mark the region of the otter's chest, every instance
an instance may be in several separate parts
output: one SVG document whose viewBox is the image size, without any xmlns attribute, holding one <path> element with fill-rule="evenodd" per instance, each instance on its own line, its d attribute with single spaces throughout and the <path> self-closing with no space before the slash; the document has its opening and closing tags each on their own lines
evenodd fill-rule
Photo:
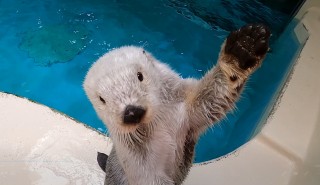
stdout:
<svg viewBox="0 0 320 185">
<path fill-rule="evenodd" d="M 161 119 L 161 123 L 158 123 L 144 148 L 144 155 L 135 155 L 135 159 L 132 164 L 130 171 L 134 173 L 130 180 L 136 182 L 143 178 L 145 183 L 149 180 L 154 181 L 154 179 L 168 179 L 174 184 L 181 184 L 188 172 L 192 163 L 194 147 L 195 142 L 192 131 L 187 120 L 186 114 L 183 103 L 180 107 L 166 110 L 171 110 L 170 113 L 166 113 L 166 116 Z"/>
<path fill-rule="evenodd" d="M 187 116 L 183 105 L 176 110 L 176 114 L 164 124 L 156 130 L 153 136 L 151 144 L 156 157 L 155 163 L 176 183 L 174 184 L 180 184 L 186 176 L 192 164 L 194 153 L 194 148 L 197 140 L 196 134 L 189 125 Z"/>
</svg>

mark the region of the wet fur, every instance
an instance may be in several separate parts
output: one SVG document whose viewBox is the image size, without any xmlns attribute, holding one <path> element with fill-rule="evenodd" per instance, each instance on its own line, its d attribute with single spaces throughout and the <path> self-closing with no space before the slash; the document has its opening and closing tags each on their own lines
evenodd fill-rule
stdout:
<svg viewBox="0 0 320 185">
<path fill-rule="evenodd" d="M 201 133 L 207 128 L 224 117 L 229 110 L 233 109 L 235 104 L 248 77 L 260 64 L 264 57 L 268 48 L 268 42 L 270 35 L 269 31 L 263 25 L 248 25 L 231 33 L 222 47 L 217 66 L 208 71 L 202 79 L 182 79 L 165 64 L 158 61 L 149 53 L 140 48 L 131 46 L 116 49 L 101 57 L 92 67 L 87 74 L 84 84 L 84 88 L 98 115 L 107 126 L 114 144 L 107 161 L 105 183 L 107 185 L 174 185 L 182 184 L 192 164 L 194 153 L 194 147 Z M 123 112 L 126 105 L 135 105 L 145 108 L 147 112 L 142 121 L 136 125 L 127 125 L 123 123 L 122 118 Z M 139 81 L 137 77 L 138 71 L 144 75 L 144 81 Z M 250 40 L 250 43 L 244 42 L 246 38 Z M 99 99 L 103 98 L 104 102 Z"/>
</svg>

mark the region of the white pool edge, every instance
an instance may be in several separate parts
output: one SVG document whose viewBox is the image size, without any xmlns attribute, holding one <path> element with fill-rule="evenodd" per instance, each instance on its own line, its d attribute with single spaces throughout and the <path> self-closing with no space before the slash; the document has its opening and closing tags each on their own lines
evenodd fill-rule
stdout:
<svg viewBox="0 0 320 185">
<path fill-rule="evenodd" d="M 306 4 L 297 15 L 297 18 L 301 18 L 301 22 L 309 32 L 310 36 L 300 55 L 290 80 L 274 113 L 260 133 L 252 140 L 236 151 L 229 155 L 204 164 L 194 165 L 184 185 L 236 184 L 241 185 L 265 185 L 269 184 L 276 185 L 315 185 L 320 183 L 320 135 L 320 109 L 320 8 L 320 0 L 307 0 Z M 9 126 L 13 124 L 20 124 L 25 121 L 32 123 L 32 116 L 40 115 L 33 119 L 41 120 L 36 123 L 41 128 L 44 120 L 53 124 L 49 127 L 44 129 L 45 138 L 58 136 L 61 129 L 51 126 L 58 121 L 65 123 L 62 130 L 78 130 L 93 141 L 82 140 L 78 143 L 88 148 L 88 152 L 78 157 L 85 161 L 82 165 L 91 169 L 98 168 L 94 157 L 97 151 L 105 152 L 110 149 L 111 144 L 103 136 L 88 129 L 65 115 L 50 109 L 45 106 L 36 104 L 26 99 L 3 93 L 0 93 L 0 128 L 12 133 L 3 133 L 2 136 L 10 137 L 14 133 L 20 134 L 25 132 L 18 130 L 10 130 Z M 31 166 L 32 170 L 40 170 L 53 168 L 48 164 L 31 163 L 28 169 L 17 172 L 16 168 L 25 167 L 23 163 L 15 164 L 9 168 L 3 163 L 9 157 L 0 153 L 0 184 L 12 184 L 12 182 L 20 182 L 19 179 L 12 179 L 18 174 L 29 173 L 23 177 L 33 178 L 41 184 L 41 179 L 54 179 L 59 184 L 67 184 L 71 182 L 56 174 L 49 171 L 35 175 L 29 171 Z M 41 141 L 36 141 L 35 136 L 30 136 L 38 146 L 31 151 L 21 151 L 15 156 L 18 158 L 25 153 L 28 157 L 42 152 Z M 57 145 L 52 149 L 56 150 L 55 156 L 63 151 L 70 155 L 79 155 Z M 71 140 L 80 136 L 71 134 L 71 136 L 64 136 Z M 75 170 L 68 172 L 76 176 L 77 166 L 72 166 Z M 29 122 L 27 117 L 19 117 L 22 113 L 31 117 Z M 99 171 L 93 170 L 97 177 L 102 177 Z M 5 147 L 5 141 L 1 140 L 0 147 Z M 92 174 L 89 170 L 86 174 Z M 45 175 L 39 178 L 39 174 Z M 19 113 L 14 113 L 19 109 Z"/>
</svg>

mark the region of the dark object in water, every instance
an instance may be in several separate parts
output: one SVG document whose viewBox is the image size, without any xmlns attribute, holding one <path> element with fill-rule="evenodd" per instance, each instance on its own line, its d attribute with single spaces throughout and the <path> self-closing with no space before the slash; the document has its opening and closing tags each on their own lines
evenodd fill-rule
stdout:
<svg viewBox="0 0 320 185">
<path fill-rule="evenodd" d="M 29 57 L 33 58 L 36 63 L 41 66 L 49 66 L 56 63 L 62 63 L 67 62 L 71 60 L 82 51 L 86 48 L 87 41 L 88 39 L 89 31 L 86 27 L 82 25 L 64 24 L 59 24 L 53 25 L 44 26 L 38 29 L 29 31 L 24 33 L 20 45 L 20 49 L 28 52 Z"/>
</svg>

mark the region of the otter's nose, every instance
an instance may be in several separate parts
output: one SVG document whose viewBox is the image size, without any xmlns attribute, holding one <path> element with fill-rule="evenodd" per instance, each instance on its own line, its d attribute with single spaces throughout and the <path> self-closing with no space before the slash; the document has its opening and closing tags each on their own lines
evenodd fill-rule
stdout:
<svg viewBox="0 0 320 185">
<path fill-rule="evenodd" d="M 125 110 L 124 113 L 123 122 L 127 124 L 134 123 L 139 123 L 145 114 L 146 111 L 143 108 L 135 106 L 129 105 L 128 105 Z"/>
</svg>

